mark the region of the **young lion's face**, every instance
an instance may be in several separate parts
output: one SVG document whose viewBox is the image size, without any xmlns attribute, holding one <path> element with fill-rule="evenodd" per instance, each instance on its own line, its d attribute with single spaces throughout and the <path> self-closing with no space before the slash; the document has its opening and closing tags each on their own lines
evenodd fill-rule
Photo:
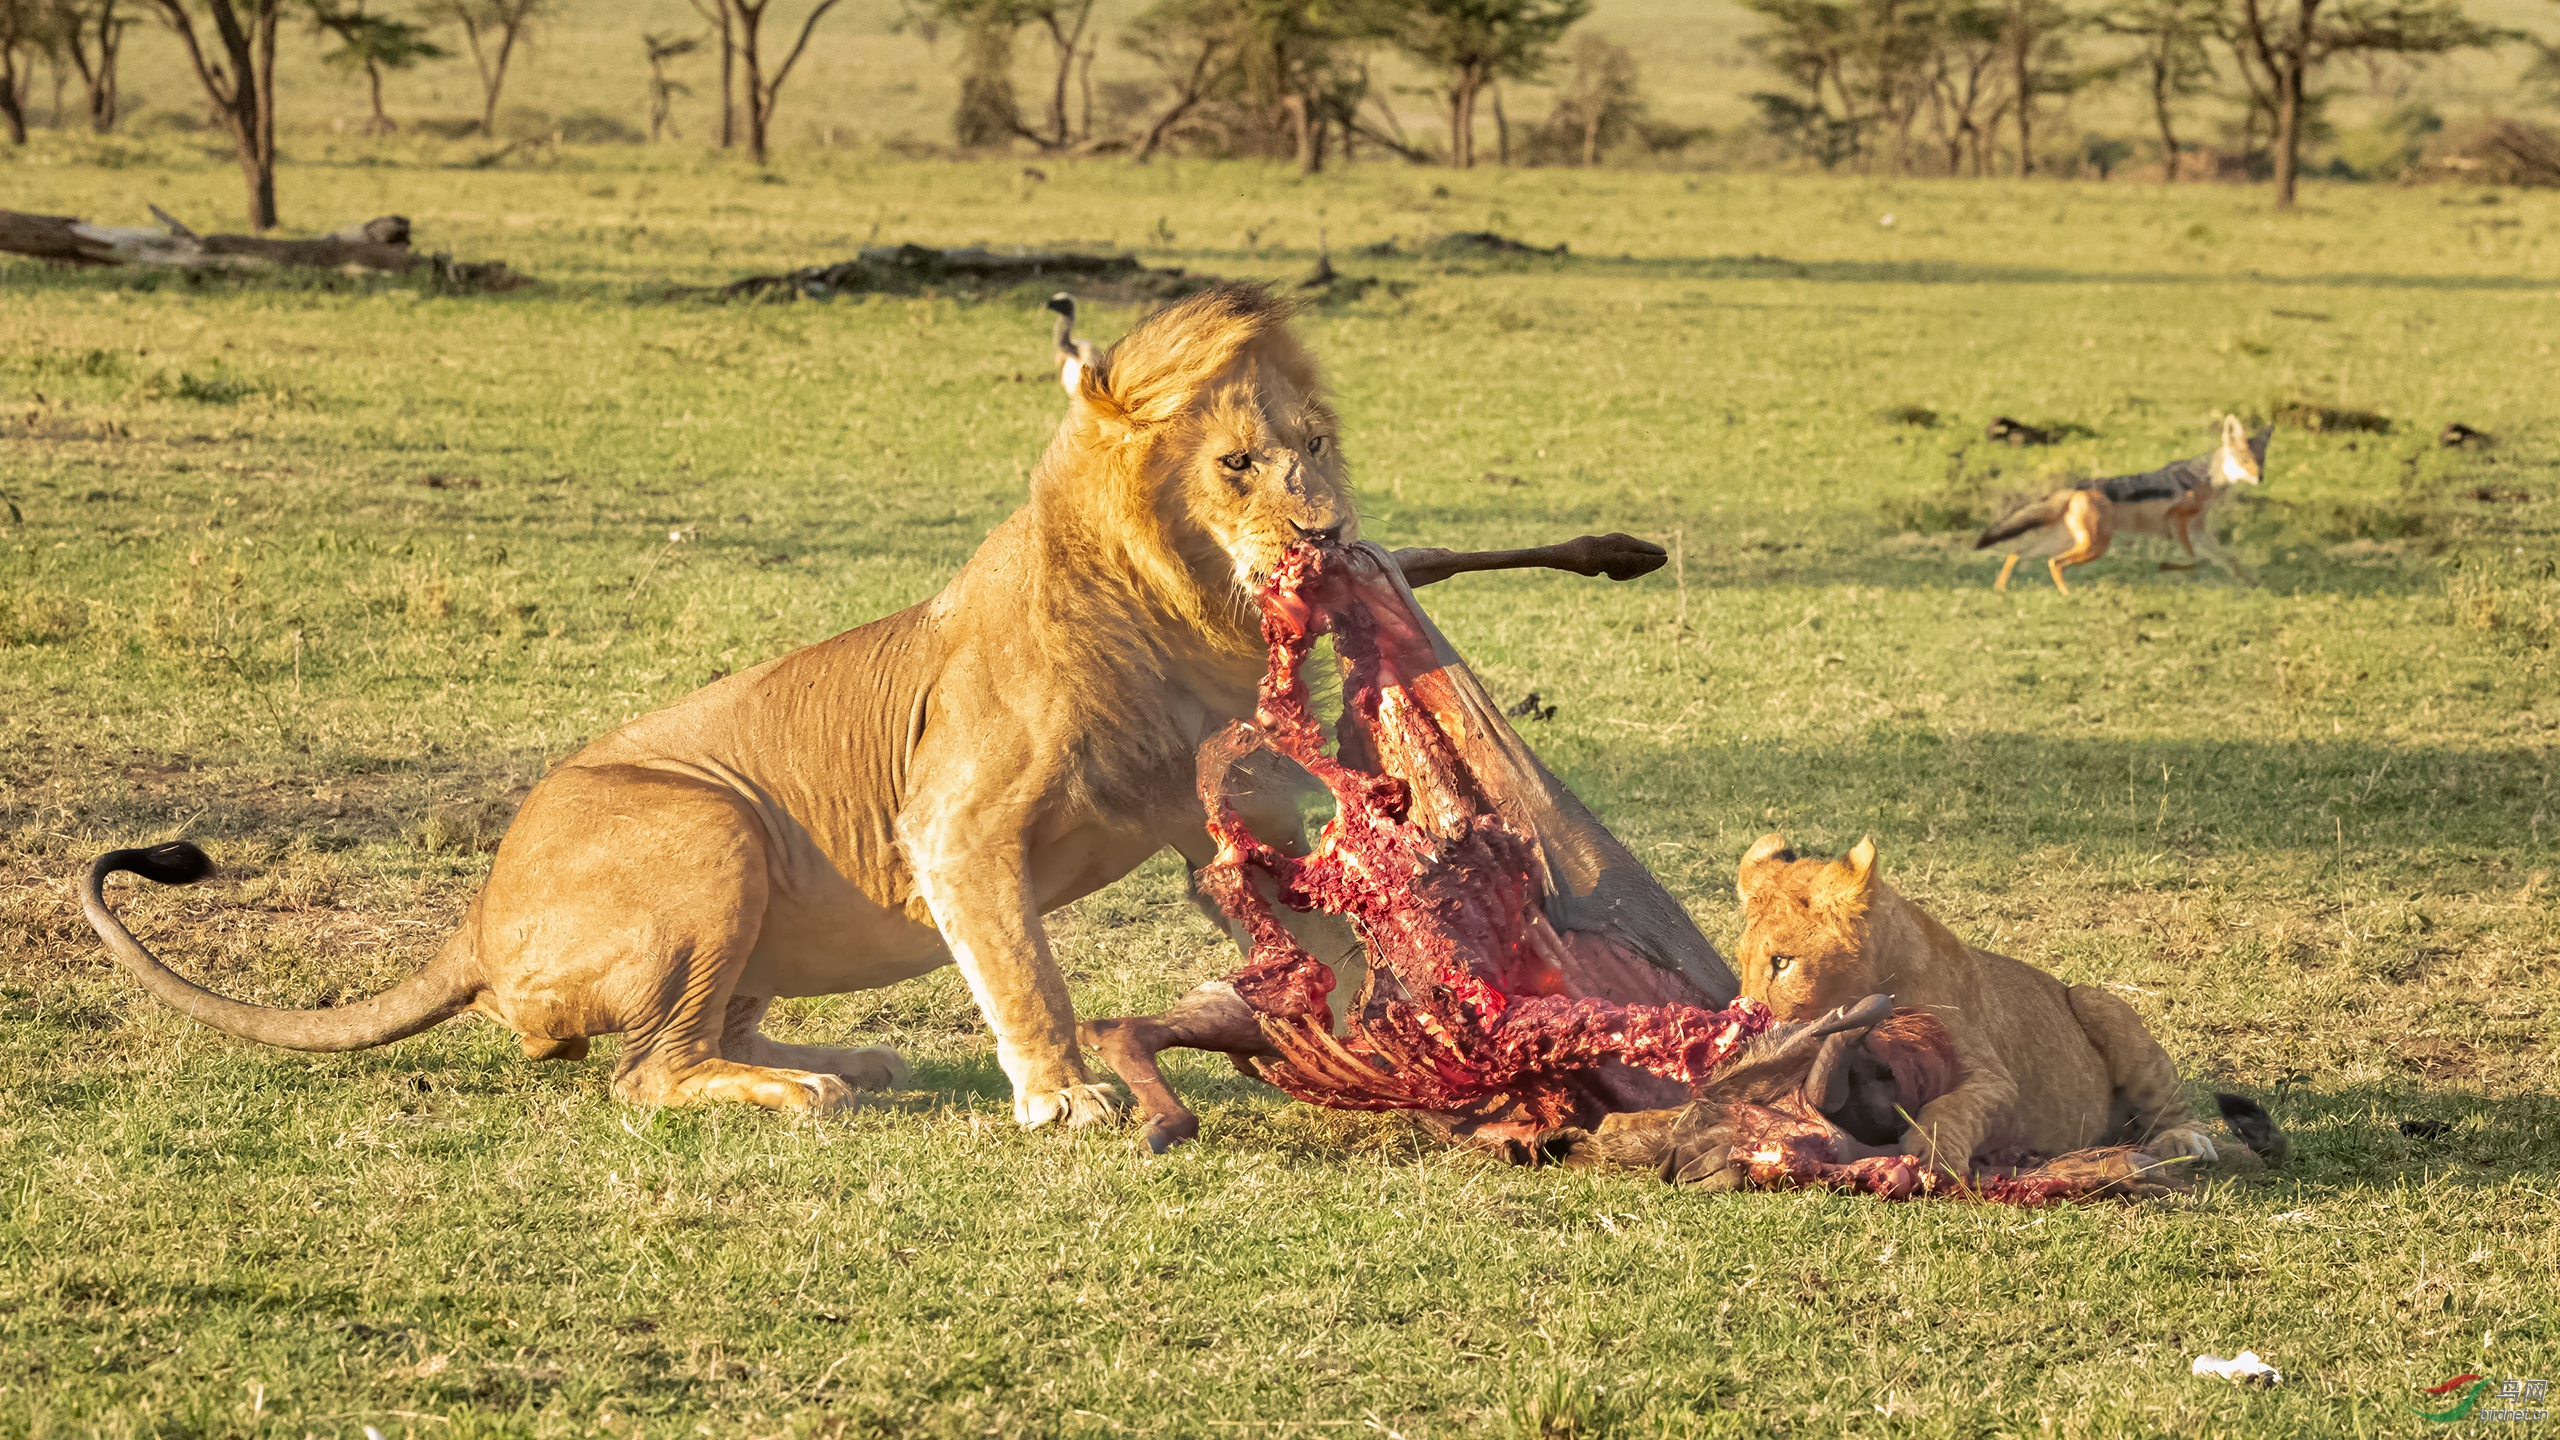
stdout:
<svg viewBox="0 0 2560 1440">
<path fill-rule="evenodd" d="M 1766 1004 L 1780 1020 L 1812 1019 L 1835 1007 L 1884 991 L 1878 966 L 1867 952 L 1869 902 L 1876 879 L 1874 846 L 1864 839 L 1846 856 L 1831 862 L 1799 859 L 1781 835 L 1772 834 L 1760 840 L 1744 858 L 1736 878 L 1744 903 L 1744 932 L 1737 950 L 1743 996 Z"/>
<path fill-rule="evenodd" d="M 1310 363 L 1286 341 L 1276 340 L 1247 355 L 1206 391 L 1165 450 L 1172 467 L 1159 492 L 1175 530 L 1189 529 L 1222 551 L 1238 585 L 1249 591 L 1274 570 L 1289 547 L 1311 537 L 1346 543 L 1358 539 L 1358 524 L 1340 446 L 1338 420 L 1316 388 Z"/>
</svg>

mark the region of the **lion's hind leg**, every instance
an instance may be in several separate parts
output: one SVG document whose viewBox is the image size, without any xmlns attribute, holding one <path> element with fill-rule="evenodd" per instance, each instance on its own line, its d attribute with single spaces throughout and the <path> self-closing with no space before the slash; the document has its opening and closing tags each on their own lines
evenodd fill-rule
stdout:
<svg viewBox="0 0 2560 1440">
<path fill-rule="evenodd" d="M 496 1010 L 538 1058 L 573 1055 L 585 1035 L 622 1032 L 612 1092 L 626 1102 L 655 1106 L 735 1102 L 791 1111 L 827 1111 L 851 1102 L 852 1090 L 837 1074 L 739 1063 L 723 1056 L 721 1040 L 729 1003 L 763 924 L 768 888 L 765 834 L 739 796 L 716 785 L 634 766 L 566 770 L 546 781 L 512 825 L 483 898 L 482 935 L 503 938 L 503 953 L 487 954 Z"/>
<path fill-rule="evenodd" d="M 2209 1163 L 2218 1159 L 2213 1142 L 2197 1125 L 2170 1057 L 2143 1025 L 2137 1013 L 2120 998 L 2092 986 L 2073 986 L 2067 991 L 2068 1001 L 2085 1034 L 2100 1053 L 2108 1071 L 2113 1097 L 2112 1118 L 2121 1122 L 2117 1133 L 2100 1137 L 2100 1143 L 2130 1143 L 2162 1158 L 2190 1157 Z"/>
<path fill-rule="evenodd" d="M 794 1044 L 774 1040 L 762 1034 L 761 1023 L 771 1003 L 771 997 L 739 996 L 731 998 L 720 1044 L 723 1058 L 759 1068 L 796 1070 L 836 1076 L 856 1090 L 893 1090 L 907 1083 L 909 1067 L 896 1050 L 885 1046 L 835 1047 Z"/>
</svg>

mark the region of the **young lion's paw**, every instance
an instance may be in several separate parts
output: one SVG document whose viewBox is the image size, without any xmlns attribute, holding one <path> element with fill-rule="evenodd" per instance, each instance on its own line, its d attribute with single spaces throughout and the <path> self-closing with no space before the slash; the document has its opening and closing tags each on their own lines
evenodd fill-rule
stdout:
<svg viewBox="0 0 2560 1440">
<path fill-rule="evenodd" d="M 1015 1106 L 1016 1121 L 1025 1129 L 1035 1129 L 1061 1119 L 1071 1128 L 1116 1122 L 1122 1114 L 1122 1101 L 1117 1092 L 1105 1086 L 1086 1083 L 1072 1083 L 1059 1090 L 1034 1092 L 1017 1096 Z"/>
<path fill-rule="evenodd" d="M 881 1091 L 900 1089 L 907 1083 L 910 1073 L 908 1064 L 895 1049 L 883 1046 L 864 1046 L 839 1051 L 832 1071 L 855 1089 Z"/>
<path fill-rule="evenodd" d="M 2160 1132 L 2142 1146 L 2145 1151 L 2162 1159 L 2185 1157 L 2209 1164 L 2217 1161 L 2219 1157 L 2216 1148 L 2209 1137 L 2193 1127 L 2179 1126 Z"/>
</svg>

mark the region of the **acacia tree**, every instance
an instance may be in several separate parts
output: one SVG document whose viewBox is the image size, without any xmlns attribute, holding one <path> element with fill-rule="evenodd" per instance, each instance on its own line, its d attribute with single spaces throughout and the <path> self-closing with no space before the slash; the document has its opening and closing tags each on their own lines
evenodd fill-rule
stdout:
<svg viewBox="0 0 2560 1440">
<path fill-rule="evenodd" d="M 1090 141 L 1090 69 L 1096 46 L 1088 37 L 1095 0 L 931 0 L 925 7 L 928 21 L 954 24 L 965 38 L 959 67 L 965 97 L 955 127 L 967 132 L 961 143 L 979 146 L 1004 137 L 1027 139 L 1047 153 L 1066 152 Z M 1037 129 L 1023 123 L 1013 100 L 1012 69 L 1017 34 L 1028 25 L 1039 28 L 1049 44 L 1050 74 L 1044 121 Z M 1081 68 L 1087 93 L 1082 126 L 1069 116 L 1068 94 Z"/>
<path fill-rule="evenodd" d="M 1236 77 L 1246 34 L 1245 19 L 1236 0 L 1160 0 L 1130 22 L 1120 40 L 1124 49 L 1153 63 L 1171 88 L 1171 95 L 1132 150 L 1132 163 L 1147 164 L 1175 128 Z"/>
<path fill-rule="evenodd" d="M 2300 145 L 2312 79 L 2326 62 L 2347 55 L 2427 56 L 2495 44 L 2502 34 L 2472 22 L 2454 0 L 2234 0 L 2222 17 L 2225 35 L 2242 64 L 2252 90 L 2265 94 L 2274 122 L 2273 159 L 2277 209 L 2292 209 L 2296 202 Z"/>
<path fill-rule="evenodd" d="M 1596 167 L 1604 144 L 1631 126 L 1642 114 L 1644 107 L 1637 64 L 1627 48 L 1588 30 L 1577 35 L 1570 53 L 1570 67 L 1564 84 L 1559 87 L 1549 125 L 1551 132 L 1574 139 L 1580 166 Z"/>
<path fill-rule="evenodd" d="M 6 123 L 11 144 L 24 145 L 28 139 L 24 107 L 36 55 L 52 50 L 51 20 L 37 0 L 0 0 L 0 120 Z"/>
<path fill-rule="evenodd" d="M 250 224 L 259 231 L 277 225 L 274 68 L 283 0 L 152 0 L 156 11 L 180 44 L 236 150 L 248 191 Z M 210 52 L 200 39 L 194 15 L 201 8 L 218 49 Z"/>
<path fill-rule="evenodd" d="M 2035 172 L 2033 127 L 2038 96 L 2069 93 L 2078 83 L 2068 72 L 2070 57 L 2068 35 L 2076 20 L 2059 0 L 2006 0 L 2003 45 L 2009 71 L 2010 103 L 2017 135 L 2019 176 Z"/>
<path fill-rule="evenodd" d="M 743 74 L 748 110 L 748 141 L 751 158 L 759 167 L 768 164 L 769 127 L 780 90 L 805 51 L 815 26 L 840 0 L 817 0 L 804 18 L 796 40 L 768 78 L 761 49 L 761 29 L 773 0 L 729 0 L 737 15 L 738 55 Z"/>
<path fill-rule="evenodd" d="M 1385 36 L 1417 64 L 1440 73 L 1448 107 L 1451 167 L 1470 168 L 1475 162 L 1474 131 L 1477 102 L 1487 88 L 1502 79 L 1535 80 L 1543 69 L 1552 48 L 1564 32 L 1588 13 L 1591 0 L 1404 0 L 1382 17 Z"/>
<path fill-rule="evenodd" d="M 2134 62 L 2149 98 L 2163 154 L 2163 184 L 2178 180 L 2181 148 L 2174 126 L 2176 102 L 2209 91 L 2216 73 L 2207 45 L 2214 32 L 2213 0 L 2129 0 L 2096 17 L 2096 23 L 2107 32 L 2134 38 L 2140 45 Z"/>
<path fill-rule="evenodd" d="M 1880 132 L 1891 136 L 1890 164 L 1898 171 L 1912 166 L 1912 131 L 1922 108 L 1932 100 L 1944 10 L 1923 0 L 1745 0 L 1746 6 L 1763 17 L 1763 30 L 1746 41 L 1796 92 L 1755 94 L 1768 129 L 1827 168 L 1849 160 L 1864 165 L 1874 149 L 1872 138 Z"/>
<path fill-rule="evenodd" d="M 695 10 L 713 27 L 718 41 L 720 57 L 720 115 L 719 146 L 725 150 L 735 146 L 734 74 L 736 61 L 735 14 L 732 0 L 689 0 Z"/>
<path fill-rule="evenodd" d="M 2004 16 L 1996 6 L 1974 0 L 1957 0 L 1940 11 L 1938 29 L 1928 62 L 1929 105 L 1937 143 L 1942 147 L 1947 175 L 1963 174 L 1969 157 L 1971 173 L 1978 178 L 1988 173 L 1991 133 L 2010 104 L 1999 62 L 2003 54 Z"/>
<path fill-rule="evenodd" d="M 529 42 L 534 23 L 550 14 L 554 0 L 428 0 L 421 11 L 430 18 L 460 25 L 484 90 L 484 106 L 480 126 L 483 136 L 494 136 L 494 119 L 510 62 L 518 47 Z"/>
<path fill-rule="evenodd" d="M 53 33 L 62 56 L 68 60 L 83 82 L 88 117 L 92 130 L 103 135 L 113 128 L 121 112 L 118 85 L 119 55 L 124 33 L 132 22 L 129 16 L 117 15 L 119 0 L 52 0 Z"/>
<path fill-rule="evenodd" d="M 665 132 L 682 139 L 671 114 L 673 97 L 691 94 L 690 87 L 666 74 L 667 62 L 698 52 L 706 40 L 701 36 L 674 36 L 646 33 L 642 37 L 650 73 L 649 89 L 650 107 L 650 142 L 656 144 Z"/>
<path fill-rule="evenodd" d="M 338 48 L 323 57 L 326 64 L 345 70 L 361 70 L 368 78 L 371 113 L 364 132 L 370 136 L 389 134 L 398 128 L 384 110 L 382 87 L 383 71 L 411 69 L 422 60 L 446 58 L 451 53 L 425 39 L 423 25 L 365 12 L 362 0 L 355 0 L 350 8 L 339 9 L 333 0 L 313 0 L 312 24 L 316 31 L 337 38 Z"/>
</svg>

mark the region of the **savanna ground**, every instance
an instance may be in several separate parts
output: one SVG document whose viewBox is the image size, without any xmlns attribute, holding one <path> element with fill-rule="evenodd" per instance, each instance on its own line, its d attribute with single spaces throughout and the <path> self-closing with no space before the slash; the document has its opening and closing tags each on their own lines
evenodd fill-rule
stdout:
<svg viewBox="0 0 2560 1440">
<path fill-rule="evenodd" d="M 917 166 L 851 153 L 795 155 L 776 178 L 694 157 L 615 150 L 525 171 L 302 164 L 285 172 L 288 215 L 322 224 L 398 209 L 433 247 L 510 260 L 546 283 L 499 297 L 354 281 L 195 284 L 0 268 L 0 1434 L 758 1434 L 2413 1434 L 2415 1389 L 2463 1372 L 2560 1379 L 2560 1066 L 2553 868 L 2560 198 L 2316 187 L 2296 215 L 2234 190 L 1361 169 L 1305 184 L 1256 166 Z M 363 994 L 418 964 L 461 910 L 522 788 L 584 740 L 728 671 L 928 596 L 1012 506 L 1060 408 L 1035 295 L 721 307 L 665 289 L 838 257 L 866 240 L 1117 243 L 1216 274 L 1293 278 L 1323 226 L 1344 269 L 1392 282 L 1305 320 L 1338 385 L 1369 535 L 1393 544 L 1520 544 L 1616 527 L 1678 542 L 1681 567 L 1629 585 L 1526 575 L 1459 578 L 1427 599 L 1494 688 L 1559 706 L 1528 738 L 1729 945 L 1736 857 L 1769 827 L 1826 849 L 1875 833 L 1893 879 L 1972 938 L 2129 997 L 2196 1083 L 2261 1095 L 2294 1137 L 2286 1168 L 2171 1203 L 2037 1213 L 1801 1195 L 1702 1196 L 1637 1178 L 1513 1170 L 1430 1146 L 1407 1122 L 1315 1112 L 1199 1060 L 1175 1071 L 1206 1117 L 1203 1142 L 1150 1161 L 1126 1131 L 1017 1132 L 987 1038 L 955 975 L 783 1008 L 786 1033 L 894 1042 L 915 1062 L 914 1088 L 822 1125 L 739 1111 L 642 1113 L 607 1098 L 608 1059 L 538 1067 L 477 1021 L 342 1058 L 255 1051 L 179 1021 L 110 967 L 77 914 L 71 876 L 103 848 L 189 835 L 224 868 L 195 890 L 118 889 L 136 930 L 209 985 L 274 1004 Z M 2199 452 L 2216 417 L 2293 402 L 2379 412 L 2388 433 L 2279 431 L 2266 483 L 2223 522 L 2264 586 L 2162 572 L 2134 541 L 2061 597 L 2031 568 L 2001 596 L 1967 529 L 2006 492 Z M 1083 1012 L 1146 1010 L 1233 963 L 1162 860 L 1053 922 Z M 236 215 L 237 176 L 200 152 L 51 140 L 2 173 L 14 207 L 91 214 L 108 194 Z M 1415 257 L 1416 241 L 1480 227 L 1573 246 L 1571 258 L 1506 264 Z M 2251 1346 L 2287 1374 L 2264 1393 L 2191 1377 L 2190 1358 Z M 2048 451 L 1973 440 L 1996 413 L 2083 428 Z M 2439 449 L 2451 420 L 2494 434 L 2490 449 Z"/>
</svg>

